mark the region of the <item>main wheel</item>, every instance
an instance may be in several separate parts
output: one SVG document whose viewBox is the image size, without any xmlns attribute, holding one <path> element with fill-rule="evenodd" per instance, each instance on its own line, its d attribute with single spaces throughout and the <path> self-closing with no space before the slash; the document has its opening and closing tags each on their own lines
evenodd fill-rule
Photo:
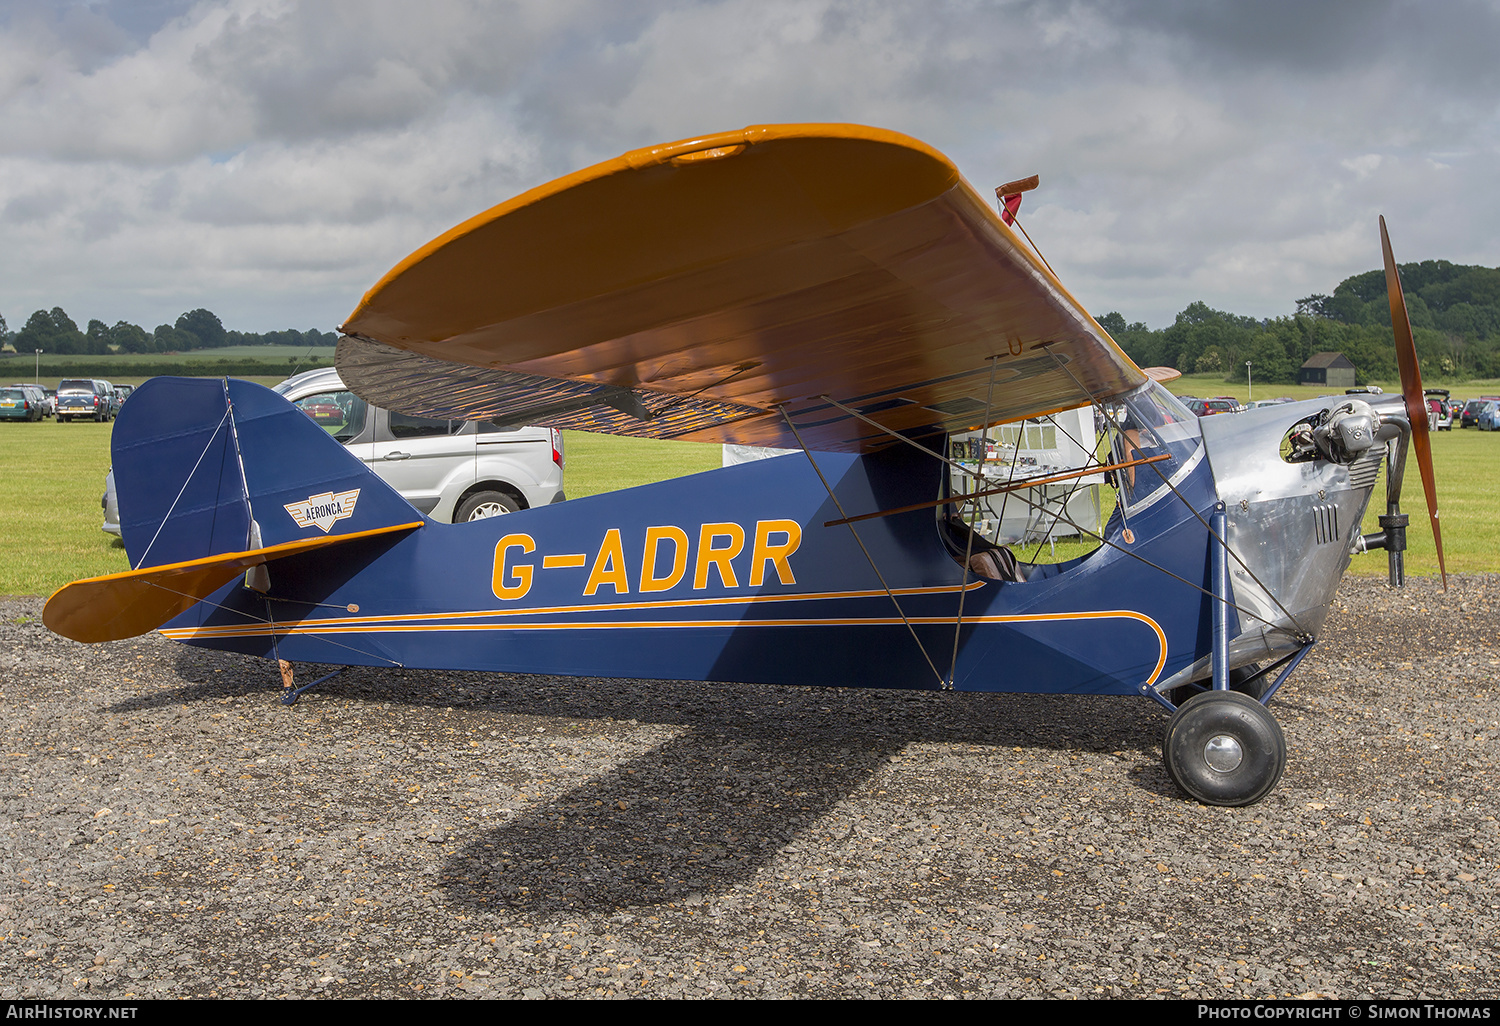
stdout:
<svg viewBox="0 0 1500 1026">
<path fill-rule="evenodd" d="M 497 516 L 519 511 L 520 505 L 517 500 L 507 494 L 494 491 L 484 491 L 472 494 L 460 504 L 455 514 L 454 522 L 459 523 Z"/>
<path fill-rule="evenodd" d="M 1287 762 L 1284 734 L 1274 717 L 1257 700 L 1235 691 L 1210 691 L 1197 695 L 1185 702 L 1170 720 L 1163 743 L 1163 759 L 1169 775 L 1187 794 L 1208 805 L 1241 806 L 1257 803 L 1276 786 Z"/>
</svg>

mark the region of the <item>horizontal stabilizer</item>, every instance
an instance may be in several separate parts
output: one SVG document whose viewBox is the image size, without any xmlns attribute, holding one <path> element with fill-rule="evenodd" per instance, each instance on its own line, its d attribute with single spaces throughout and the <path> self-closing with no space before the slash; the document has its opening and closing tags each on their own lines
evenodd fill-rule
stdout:
<svg viewBox="0 0 1500 1026">
<path fill-rule="evenodd" d="M 306 551 L 332 546 L 363 538 L 413 530 L 423 525 L 421 520 L 345 534 L 311 537 L 246 551 L 222 553 L 208 557 L 81 580 L 62 587 L 47 600 L 42 617 L 51 631 L 76 641 L 94 643 L 138 636 L 157 628 L 209 596 L 252 567 Z"/>
</svg>

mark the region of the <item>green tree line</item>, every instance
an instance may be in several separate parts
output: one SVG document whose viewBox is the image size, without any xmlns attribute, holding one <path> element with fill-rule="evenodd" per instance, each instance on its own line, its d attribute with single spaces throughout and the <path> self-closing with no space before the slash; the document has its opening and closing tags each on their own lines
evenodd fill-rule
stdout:
<svg viewBox="0 0 1500 1026">
<path fill-rule="evenodd" d="M 150 333 L 140 326 L 121 320 L 111 327 L 97 319 L 90 320 L 86 330 L 80 330 L 76 322 L 59 306 L 49 310 L 36 310 L 20 330 L 9 333 L 4 317 L 0 314 L 0 341 L 11 343 L 20 354 L 40 349 L 51 355 L 127 353 L 169 353 L 247 345 L 333 346 L 339 336 L 315 328 L 304 331 L 293 329 L 260 333 L 226 330 L 217 314 L 202 308 L 183 313 L 174 324 L 160 324 Z"/>
<path fill-rule="evenodd" d="M 1140 366 L 1169 366 L 1185 373 L 1224 373 L 1226 380 L 1244 380 L 1248 360 L 1256 382 L 1294 383 L 1302 363 L 1318 352 L 1341 352 L 1355 364 L 1359 382 L 1398 377 L 1384 273 L 1377 269 L 1347 278 L 1329 295 L 1316 294 L 1297 301 L 1294 314 L 1261 320 L 1212 309 L 1202 302 L 1191 303 L 1167 328 L 1154 330 L 1141 323 L 1128 324 L 1118 312 L 1105 313 L 1098 321 Z M 1500 268 L 1456 265 L 1446 261 L 1427 261 L 1398 266 L 1420 362 L 1427 374 L 1455 379 L 1500 377 Z"/>
</svg>

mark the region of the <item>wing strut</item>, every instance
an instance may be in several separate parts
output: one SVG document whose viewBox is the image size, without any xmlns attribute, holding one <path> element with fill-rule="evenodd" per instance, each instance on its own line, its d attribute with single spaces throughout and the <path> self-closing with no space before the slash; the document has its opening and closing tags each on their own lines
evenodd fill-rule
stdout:
<svg viewBox="0 0 1500 1026">
<path fill-rule="evenodd" d="M 956 675 L 956 665 L 960 644 L 963 609 L 966 596 L 974 538 L 973 522 L 977 517 L 977 506 L 966 533 L 965 556 L 962 567 L 962 585 L 960 589 L 947 688 L 951 689 Z M 993 392 L 996 357 L 991 355 L 989 379 L 987 388 L 985 413 L 981 435 L 980 457 L 977 466 L 978 481 L 983 482 L 983 466 L 988 453 L 987 434 L 992 408 Z M 1012 479 L 1016 463 L 1012 463 Z"/>
<path fill-rule="evenodd" d="M 880 571 L 878 566 L 852 524 L 848 524 L 850 531 L 880 582 L 882 587 L 891 599 L 899 615 L 914 639 L 942 689 L 949 687 L 944 681 L 914 628 L 902 609 L 899 601 Z M 804 452 L 823 486 L 841 515 L 845 515 L 842 505 L 800 435 L 783 405 L 777 408 Z"/>
<path fill-rule="evenodd" d="M 872 419 L 859 411 L 849 407 L 824 393 L 819 398 L 847 414 L 902 442 L 913 446 L 926 455 L 933 457 L 951 468 L 966 472 L 962 466 L 940 453 L 932 450 Z M 962 568 L 963 576 L 959 593 L 959 603 L 955 628 L 954 645 L 949 676 L 945 680 L 939 673 L 939 679 L 944 689 L 952 689 L 954 679 L 962 621 L 963 607 L 968 585 L 969 561 L 972 557 L 973 534 L 971 529 L 966 544 L 965 556 Z M 841 515 L 841 519 L 826 522 L 824 526 L 828 527 L 846 524 L 853 530 L 852 524 L 857 521 L 881 517 L 923 508 L 928 508 L 953 502 L 954 497 L 947 497 L 929 503 L 849 517 L 835 497 L 835 504 Z M 993 381 L 997 357 L 990 357 L 990 365 L 989 384 L 987 389 L 986 406 L 984 420 L 985 427 L 981 429 L 981 447 L 980 468 L 981 472 L 987 448 L 987 437 L 993 394 Z M 1009 489 L 997 489 L 997 493 Z M 929 664 L 932 665 L 930 657 L 928 657 Z M 1012 466 L 1012 477 L 1015 472 Z M 813 459 L 809 452 L 809 460 Z M 788 419 L 789 427 L 792 422 Z M 856 541 L 859 536 L 855 533 Z M 795 434 L 796 429 L 791 427 Z"/>
</svg>

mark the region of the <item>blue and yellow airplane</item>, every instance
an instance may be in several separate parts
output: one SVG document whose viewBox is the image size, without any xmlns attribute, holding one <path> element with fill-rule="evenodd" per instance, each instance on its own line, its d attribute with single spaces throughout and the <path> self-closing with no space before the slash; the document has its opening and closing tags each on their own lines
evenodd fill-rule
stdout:
<svg viewBox="0 0 1500 1026">
<path fill-rule="evenodd" d="M 1406 521 L 1397 504 L 1407 450 L 1415 447 L 1436 529 L 1425 405 L 1393 260 L 1384 244 L 1405 394 L 1294 404 L 1199 421 L 1117 347 L 1012 227 L 1013 201 L 995 211 L 940 153 L 904 135 L 852 125 L 762 126 L 635 151 L 530 191 L 463 223 L 402 261 L 366 295 L 344 325 L 336 362 L 347 385 L 371 403 L 414 415 L 800 449 L 798 453 L 471 523 L 431 523 L 291 404 L 245 381 L 155 378 L 120 412 L 112 450 L 130 571 L 67 585 L 47 602 L 46 624 L 72 639 L 101 642 L 155 630 L 184 643 L 285 661 L 805 685 L 1147 696 L 1171 713 L 1163 753 L 1171 776 L 1197 800 L 1232 805 L 1257 801 L 1276 785 L 1287 757 L 1283 734 L 1266 705 L 1319 635 L 1340 578 L 1357 547 L 1387 547 L 1397 574 Z M 1091 553 L 1056 565 L 1029 565 L 972 529 L 961 513 L 986 493 L 1021 496 L 1036 476 L 979 472 L 950 458 L 949 436 L 1091 405 L 1109 443 L 1088 473 L 1111 472 L 1118 500 Z M 1390 464 L 1382 534 L 1358 533 L 1382 459 Z"/>
</svg>

